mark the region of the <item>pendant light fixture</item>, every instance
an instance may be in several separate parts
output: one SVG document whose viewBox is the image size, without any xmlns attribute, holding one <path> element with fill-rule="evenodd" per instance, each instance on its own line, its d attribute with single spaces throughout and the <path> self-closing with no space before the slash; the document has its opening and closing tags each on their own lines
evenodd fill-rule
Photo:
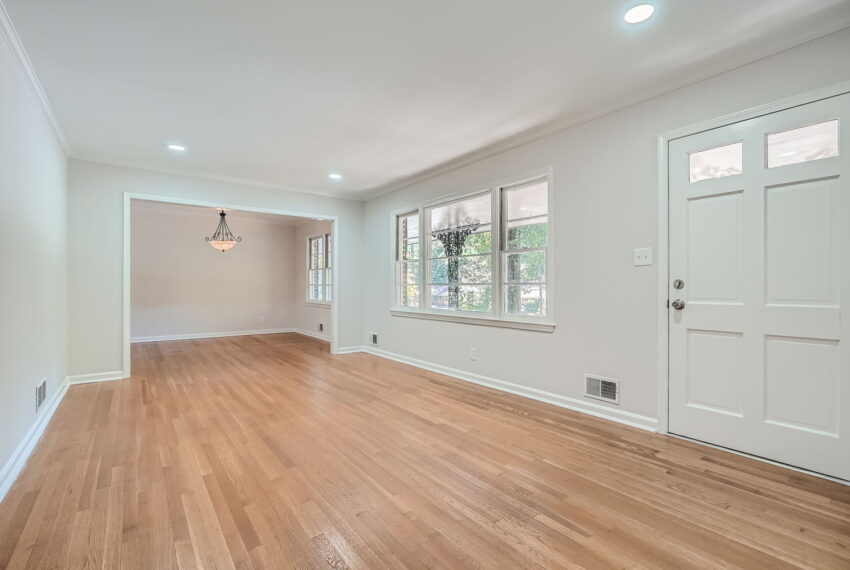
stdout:
<svg viewBox="0 0 850 570">
<path fill-rule="evenodd" d="M 242 237 L 235 237 L 228 227 L 226 220 L 226 214 L 223 209 L 220 213 L 220 221 L 213 235 L 209 237 L 205 237 L 205 242 L 222 252 L 228 251 L 236 245 L 241 242 Z"/>
</svg>

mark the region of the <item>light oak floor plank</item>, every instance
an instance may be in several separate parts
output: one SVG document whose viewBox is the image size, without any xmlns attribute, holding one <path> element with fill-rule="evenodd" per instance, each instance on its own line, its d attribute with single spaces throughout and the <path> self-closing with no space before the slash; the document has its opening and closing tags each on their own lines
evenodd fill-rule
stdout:
<svg viewBox="0 0 850 570">
<path fill-rule="evenodd" d="M 296 334 L 270 335 L 134 344 L 132 379 L 71 387 L 27 464 L 0 507 L 0 568 L 539 568 L 850 568 L 850 487 L 670 437 L 656 435 L 365 354 L 330 356 L 326 343 Z"/>
</svg>

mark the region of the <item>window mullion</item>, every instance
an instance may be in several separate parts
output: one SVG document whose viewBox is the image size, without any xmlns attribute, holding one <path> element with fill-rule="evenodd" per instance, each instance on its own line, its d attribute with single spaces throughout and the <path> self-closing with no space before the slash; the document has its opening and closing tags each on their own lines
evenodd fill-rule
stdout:
<svg viewBox="0 0 850 570">
<path fill-rule="evenodd" d="M 491 205 L 492 209 L 491 220 L 496 221 L 496 229 L 491 223 L 491 236 L 492 256 L 491 261 L 492 297 L 493 309 L 492 314 L 499 319 L 503 318 L 503 289 L 502 285 L 503 279 L 502 255 L 501 251 L 503 222 L 502 221 L 501 194 L 501 188 L 498 187 L 491 189 Z"/>
</svg>

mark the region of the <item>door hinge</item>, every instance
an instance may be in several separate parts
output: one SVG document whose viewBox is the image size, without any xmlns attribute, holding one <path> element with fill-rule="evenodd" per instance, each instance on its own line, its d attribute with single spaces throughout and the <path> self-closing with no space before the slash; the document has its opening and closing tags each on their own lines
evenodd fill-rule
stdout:
<svg viewBox="0 0 850 570">
<path fill-rule="evenodd" d="M 670 301 L 668 298 L 667 303 L 667 307 L 669 310 L 670 306 Z"/>
</svg>

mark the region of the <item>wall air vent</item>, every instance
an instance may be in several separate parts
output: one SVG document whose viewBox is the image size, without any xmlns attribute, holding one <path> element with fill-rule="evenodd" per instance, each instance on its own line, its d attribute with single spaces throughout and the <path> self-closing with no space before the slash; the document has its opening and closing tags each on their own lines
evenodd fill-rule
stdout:
<svg viewBox="0 0 850 570">
<path fill-rule="evenodd" d="M 585 374 L 585 396 L 591 398 L 597 399 L 617 404 L 619 404 L 619 382 L 618 380 Z"/>
<path fill-rule="evenodd" d="M 36 411 L 37 413 L 46 398 L 46 384 L 47 380 L 45 378 L 36 388 Z"/>
</svg>

